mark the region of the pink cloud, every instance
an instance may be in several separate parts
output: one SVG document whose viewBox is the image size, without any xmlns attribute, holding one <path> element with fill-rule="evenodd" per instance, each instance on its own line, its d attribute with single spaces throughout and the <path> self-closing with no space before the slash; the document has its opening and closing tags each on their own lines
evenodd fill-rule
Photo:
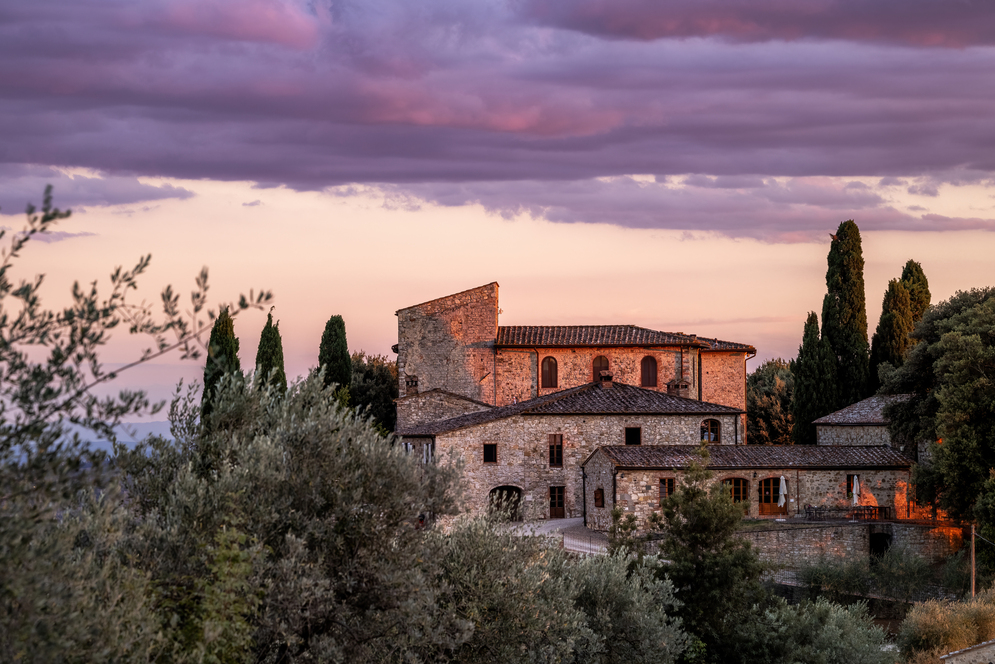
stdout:
<svg viewBox="0 0 995 664">
<path fill-rule="evenodd" d="M 184 34 L 226 40 L 277 44 L 301 50 L 314 47 L 319 35 L 316 17 L 308 15 L 293 2 L 278 0 L 174 0 L 164 2 L 153 8 L 140 20 L 147 25 Z"/>
</svg>

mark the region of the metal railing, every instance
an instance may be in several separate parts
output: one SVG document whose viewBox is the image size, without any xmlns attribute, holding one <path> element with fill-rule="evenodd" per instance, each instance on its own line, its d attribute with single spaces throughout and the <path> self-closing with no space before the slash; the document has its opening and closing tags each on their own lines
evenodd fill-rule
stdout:
<svg viewBox="0 0 995 664">
<path fill-rule="evenodd" d="M 857 506 L 836 508 L 807 506 L 804 513 L 807 520 L 812 521 L 867 521 L 890 520 L 894 519 L 893 508 L 888 506 Z"/>
</svg>

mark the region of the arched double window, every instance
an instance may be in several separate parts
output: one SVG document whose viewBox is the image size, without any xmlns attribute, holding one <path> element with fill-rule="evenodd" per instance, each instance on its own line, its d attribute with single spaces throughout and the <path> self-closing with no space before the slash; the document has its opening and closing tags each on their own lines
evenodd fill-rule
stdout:
<svg viewBox="0 0 995 664">
<path fill-rule="evenodd" d="M 554 388 L 558 387 L 558 381 L 557 362 L 555 358 L 548 356 L 542 360 L 541 367 L 541 388 Z"/>
<path fill-rule="evenodd" d="M 601 371 L 609 371 L 609 362 L 606 356 L 597 356 L 593 362 L 593 382 L 599 382 L 601 379 Z"/>
<path fill-rule="evenodd" d="M 730 478 L 722 481 L 722 485 L 728 489 L 733 500 L 737 503 L 749 500 L 748 495 L 748 480 L 741 478 Z"/>
<path fill-rule="evenodd" d="M 701 441 L 705 443 L 720 443 L 720 424 L 718 420 L 712 419 L 708 419 L 701 422 Z"/>
<path fill-rule="evenodd" d="M 655 358 L 651 356 L 645 356 L 641 362 L 641 387 L 657 387 L 658 366 Z"/>
</svg>

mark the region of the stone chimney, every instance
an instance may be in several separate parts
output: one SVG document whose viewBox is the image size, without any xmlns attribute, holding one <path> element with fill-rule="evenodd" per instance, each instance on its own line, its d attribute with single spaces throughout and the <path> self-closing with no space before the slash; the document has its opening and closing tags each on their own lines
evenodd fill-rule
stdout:
<svg viewBox="0 0 995 664">
<path fill-rule="evenodd" d="M 690 383 L 682 378 L 672 380 L 667 383 L 667 393 L 670 395 L 686 398 L 690 398 Z"/>
<path fill-rule="evenodd" d="M 611 389 L 613 382 L 613 375 L 610 371 L 606 370 L 602 370 L 600 373 L 600 386 L 604 389 Z"/>
<path fill-rule="evenodd" d="M 418 394 L 418 380 L 417 376 L 406 376 L 405 383 L 405 396 L 409 396 Z"/>
</svg>

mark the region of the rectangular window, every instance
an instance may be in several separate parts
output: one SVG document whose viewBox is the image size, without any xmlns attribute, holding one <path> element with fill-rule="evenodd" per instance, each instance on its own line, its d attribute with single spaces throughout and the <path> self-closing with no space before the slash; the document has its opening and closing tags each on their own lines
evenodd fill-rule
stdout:
<svg viewBox="0 0 995 664">
<path fill-rule="evenodd" d="M 857 478 L 858 482 L 858 488 L 860 483 L 859 479 L 859 475 L 849 474 L 847 476 L 847 486 L 846 490 L 847 498 L 852 498 L 853 490 L 854 478 Z"/>
<path fill-rule="evenodd" d="M 483 463 L 497 463 L 497 444 L 483 444 Z"/>
<path fill-rule="evenodd" d="M 434 458 L 434 447 L 435 445 L 434 440 L 429 442 L 424 443 L 422 447 L 423 462 L 427 464 L 432 462 Z"/>
<path fill-rule="evenodd" d="M 675 478 L 660 478 L 660 501 L 661 503 L 672 495 L 673 495 L 675 488 Z"/>
<path fill-rule="evenodd" d="M 563 467 L 563 438 L 562 434 L 548 434 L 549 450 L 549 467 Z"/>
<path fill-rule="evenodd" d="M 604 507 L 604 490 L 601 488 L 596 488 L 594 494 L 594 507 Z"/>
<path fill-rule="evenodd" d="M 625 427 L 625 445 L 641 445 L 641 427 Z"/>
<path fill-rule="evenodd" d="M 550 486 L 550 518 L 565 518 L 565 486 Z"/>
</svg>

